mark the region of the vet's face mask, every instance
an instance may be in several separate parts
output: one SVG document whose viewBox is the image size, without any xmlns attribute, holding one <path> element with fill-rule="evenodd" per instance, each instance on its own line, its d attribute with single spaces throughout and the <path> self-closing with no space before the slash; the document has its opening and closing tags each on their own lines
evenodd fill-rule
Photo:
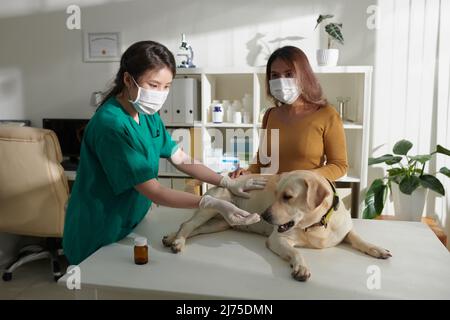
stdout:
<svg viewBox="0 0 450 320">
<path fill-rule="evenodd" d="M 129 100 L 129 101 L 139 113 L 151 115 L 159 111 L 166 100 L 169 92 L 169 90 L 162 91 L 154 90 L 147 89 L 139 86 L 132 76 L 132 78 L 138 89 L 138 92 L 135 101 Z"/>
<path fill-rule="evenodd" d="M 282 103 L 287 104 L 291 104 L 296 101 L 296 99 L 300 96 L 301 92 L 296 78 L 276 78 L 278 79 L 269 80 L 270 93 L 271 93 L 273 97 Z"/>
</svg>

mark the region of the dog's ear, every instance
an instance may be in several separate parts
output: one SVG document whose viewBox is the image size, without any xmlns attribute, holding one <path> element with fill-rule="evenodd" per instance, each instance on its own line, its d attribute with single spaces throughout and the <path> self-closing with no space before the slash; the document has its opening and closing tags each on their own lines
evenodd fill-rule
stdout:
<svg viewBox="0 0 450 320">
<path fill-rule="evenodd" d="M 306 196 L 306 202 L 308 207 L 311 211 L 314 210 L 322 204 L 326 198 L 331 193 L 330 188 L 319 180 L 309 177 L 305 177 L 304 180 L 307 189 Z"/>
</svg>

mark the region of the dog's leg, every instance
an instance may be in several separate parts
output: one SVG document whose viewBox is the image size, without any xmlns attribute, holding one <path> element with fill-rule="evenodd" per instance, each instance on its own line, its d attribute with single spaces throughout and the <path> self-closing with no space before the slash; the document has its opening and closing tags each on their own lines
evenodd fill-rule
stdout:
<svg viewBox="0 0 450 320">
<path fill-rule="evenodd" d="M 179 229 L 176 235 L 171 242 L 170 246 L 173 253 L 177 253 L 184 249 L 186 239 L 188 238 L 195 229 L 199 227 L 218 214 L 218 212 L 212 209 L 207 209 L 205 210 L 200 210 L 195 213 L 190 219 L 182 224 Z M 166 242 L 168 243 L 170 239 L 163 239 L 163 243 Z"/>
<path fill-rule="evenodd" d="M 222 218 L 220 217 L 216 217 L 211 219 L 204 224 L 198 227 L 185 238 L 188 239 L 201 234 L 205 234 L 214 233 L 227 230 L 232 227 Z M 176 232 L 164 237 L 162 241 L 165 247 L 171 247 L 173 243 L 177 236 L 178 232 Z"/>
<path fill-rule="evenodd" d="M 285 260 L 289 261 L 292 269 L 292 273 L 291 274 L 293 278 L 299 281 L 304 281 L 308 280 L 311 274 L 309 270 L 303 257 L 298 249 L 285 237 L 281 237 L 275 233 L 273 233 L 268 239 L 266 243 L 267 247 L 275 253 Z"/>
<path fill-rule="evenodd" d="M 226 220 L 221 217 L 216 217 L 211 219 L 204 224 L 196 228 L 188 237 L 189 238 L 202 234 L 216 233 L 217 232 L 224 231 L 231 228 L 231 227 L 226 221 Z"/>
<path fill-rule="evenodd" d="M 387 259 L 392 256 L 389 250 L 384 249 L 372 244 L 365 241 L 352 229 L 346 236 L 344 239 L 344 242 L 351 244 L 352 247 L 362 252 L 374 257 L 382 259 Z"/>
<path fill-rule="evenodd" d="M 188 231 L 186 230 L 182 230 L 187 227 L 189 223 L 191 227 L 199 226 L 210 219 L 216 215 L 216 213 L 211 210 L 200 210 L 200 209 L 195 212 L 194 213 L 190 219 L 181 224 L 178 230 L 178 231 L 172 233 L 163 237 L 162 241 L 163 245 L 167 247 L 171 247 L 173 243 L 178 236 L 180 232 L 184 234 Z M 190 236 L 189 235 L 188 233 L 186 237 Z"/>
<path fill-rule="evenodd" d="M 272 233 L 275 227 L 271 224 L 270 224 L 263 220 L 258 221 L 260 222 L 254 224 L 248 225 L 237 225 L 233 226 L 233 229 L 245 232 L 255 233 L 267 237 L 269 237 Z"/>
</svg>

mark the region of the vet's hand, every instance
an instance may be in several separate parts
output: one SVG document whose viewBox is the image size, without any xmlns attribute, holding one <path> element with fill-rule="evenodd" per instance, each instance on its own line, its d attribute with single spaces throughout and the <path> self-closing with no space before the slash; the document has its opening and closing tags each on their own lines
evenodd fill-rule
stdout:
<svg viewBox="0 0 450 320">
<path fill-rule="evenodd" d="M 260 216 L 256 213 L 252 214 L 237 207 L 233 204 L 227 201 L 215 198 L 209 195 L 204 195 L 201 199 L 199 204 L 199 208 L 204 209 L 214 209 L 218 211 L 230 225 L 247 225 L 256 223 L 260 221 Z"/>
<path fill-rule="evenodd" d="M 257 178 L 243 179 L 239 180 L 233 179 L 225 175 L 221 180 L 219 185 L 226 188 L 236 195 L 245 198 L 250 198 L 250 194 L 245 191 L 253 190 L 264 189 L 267 182 L 267 178 Z"/>
<path fill-rule="evenodd" d="M 229 177 L 233 179 L 234 179 L 242 175 L 245 175 L 250 174 L 252 173 L 248 170 L 238 167 L 236 170 L 229 173 Z"/>
</svg>

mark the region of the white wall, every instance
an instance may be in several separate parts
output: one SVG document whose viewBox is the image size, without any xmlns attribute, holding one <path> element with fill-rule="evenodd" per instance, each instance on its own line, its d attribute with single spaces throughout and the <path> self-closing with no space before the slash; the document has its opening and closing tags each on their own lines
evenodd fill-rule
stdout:
<svg viewBox="0 0 450 320">
<path fill-rule="evenodd" d="M 0 18 L 0 77 L 10 74 L 17 85 L 16 96 L 8 98 L 14 103 L 0 103 L 0 118 L 23 117 L 30 118 L 35 126 L 40 126 L 43 117 L 89 117 L 94 110 L 88 105 L 91 91 L 103 90 L 118 68 L 118 63 L 82 63 L 82 31 L 121 31 L 124 49 L 137 40 L 150 39 L 162 42 L 174 52 L 179 44 L 181 32 L 185 32 L 195 51 L 195 63 L 200 66 L 242 66 L 263 64 L 269 52 L 280 45 L 293 44 L 304 49 L 311 61 L 315 64 L 315 50 L 319 44 L 319 32 L 313 30 L 318 13 L 335 13 L 337 21 L 343 21 L 346 45 L 341 48 L 341 65 L 373 64 L 374 31 L 365 28 L 366 8 L 375 1 L 364 0 L 340 1 L 301 1 L 297 0 L 269 1 L 254 0 L 244 1 L 193 0 L 147 1 L 132 1 L 110 2 L 91 6 L 81 5 L 81 30 L 67 30 L 66 22 L 65 2 L 77 4 L 77 1 L 60 1 L 63 5 L 49 8 L 50 12 L 32 12 L 8 9 L 17 16 Z M 269 42 L 284 37 L 304 37 L 300 40 Z M 46 10 L 30 5 L 29 11 Z M 270 46 L 261 52 L 259 47 Z"/>
<path fill-rule="evenodd" d="M 195 63 L 199 66 L 251 66 L 264 64 L 270 51 L 281 45 L 291 44 L 301 47 L 307 54 L 311 63 L 315 63 L 315 51 L 323 39 L 314 27 L 318 14 L 335 13 L 337 21 L 344 22 L 343 32 L 346 43 L 341 49 L 340 65 L 373 65 L 374 32 L 366 28 L 366 8 L 377 0 L 318 1 L 280 0 L 274 1 L 252 0 L 219 0 L 99 1 L 66 1 L 2 0 L 0 7 L 0 119 L 31 119 L 33 126 L 42 126 L 42 118 L 51 117 L 83 118 L 91 116 L 94 110 L 89 104 L 90 92 L 105 89 L 117 70 L 119 63 L 83 63 L 82 58 L 82 31 L 120 31 L 122 35 L 123 50 L 136 41 L 147 39 L 159 41 L 175 51 L 180 41 L 180 34 L 184 31 L 195 51 Z M 81 30 L 67 30 L 66 25 L 66 7 L 70 4 L 79 4 L 81 8 Z M 0 266 L 2 262 L 2 256 L 13 248 L 16 238 L 0 234 Z"/>
</svg>

